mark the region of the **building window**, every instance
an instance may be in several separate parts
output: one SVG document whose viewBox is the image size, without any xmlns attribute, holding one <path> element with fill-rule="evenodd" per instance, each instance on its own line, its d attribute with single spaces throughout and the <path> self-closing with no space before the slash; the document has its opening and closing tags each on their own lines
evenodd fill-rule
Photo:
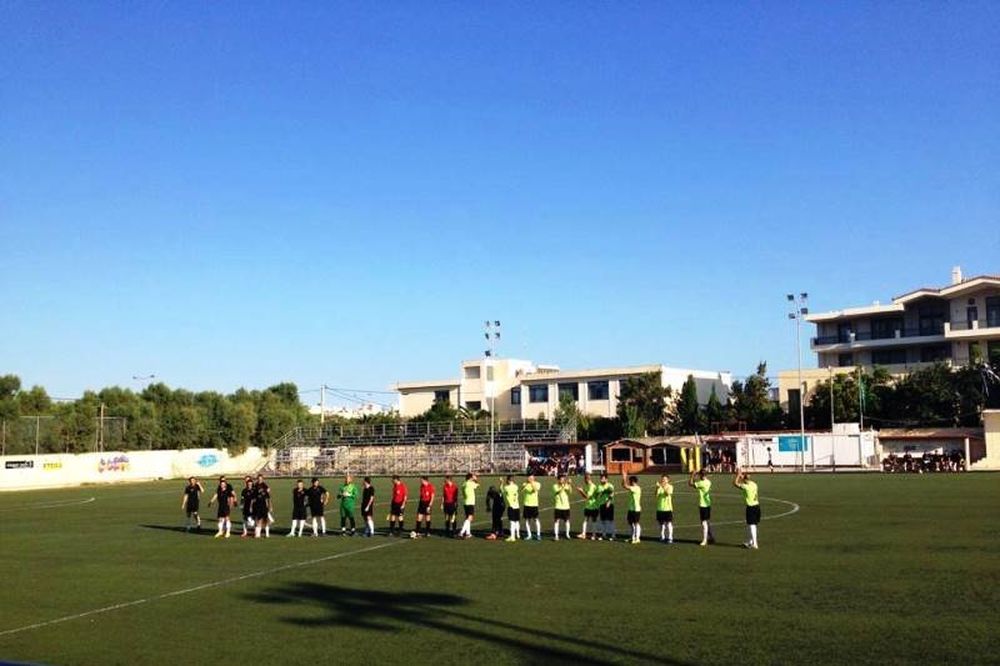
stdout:
<svg viewBox="0 0 1000 666">
<path fill-rule="evenodd" d="M 986 312 L 986 327 L 1000 327 L 1000 296 L 993 296 L 985 298 Z"/>
<path fill-rule="evenodd" d="M 950 345 L 934 345 L 930 346 L 925 346 L 920 348 L 920 356 L 921 362 L 935 362 L 947 360 L 951 358 L 951 350 Z"/>
<path fill-rule="evenodd" d="M 434 402 L 450 402 L 450 390 L 435 390 L 434 393 Z"/>
<path fill-rule="evenodd" d="M 548 403 L 548 384 L 538 384 L 536 385 L 529 385 L 529 403 Z"/>
<path fill-rule="evenodd" d="M 891 349 L 887 350 L 872 350 L 872 365 L 891 365 L 904 364 L 907 362 L 906 349 Z"/>
<path fill-rule="evenodd" d="M 510 405 L 521 405 L 521 387 L 515 387 L 511 389 L 510 396 Z"/>
<path fill-rule="evenodd" d="M 854 357 L 853 353 L 842 353 L 838 355 L 838 367 L 849 367 L 854 365 Z"/>
<path fill-rule="evenodd" d="M 481 376 L 480 366 L 466 366 L 464 369 L 465 379 L 479 379 Z"/>
<path fill-rule="evenodd" d="M 919 335 L 923 336 L 930 335 L 938 335 L 943 334 L 943 326 L 945 318 L 945 314 L 940 305 L 927 305 L 919 308 L 919 317 L 918 321 L 919 331 Z"/>
<path fill-rule="evenodd" d="M 481 401 L 466 401 L 466 408 L 471 411 L 480 411 L 482 407 L 481 406 Z"/>
<path fill-rule="evenodd" d="M 561 400 L 566 396 L 571 397 L 573 401 L 578 401 L 579 396 L 577 383 L 560 383 L 558 386 L 559 399 Z"/>
<path fill-rule="evenodd" d="M 852 322 L 844 322 L 838 323 L 837 332 L 837 341 L 840 343 L 846 343 L 851 342 L 851 338 L 853 331 L 853 326 Z"/>
<path fill-rule="evenodd" d="M 609 381 L 591 381 L 587 383 L 588 400 L 609 400 Z"/>
<path fill-rule="evenodd" d="M 987 353 L 989 361 L 994 364 L 1000 363 L 1000 342 L 990 341 L 987 347 Z"/>
<path fill-rule="evenodd" d="M 903 318 L 895 317 L 888 318 L 874 319 L 871 321 L 872 339 L 889 339 L 894 338 L 897 330 L 903 330 Z"/>
<path fill-rule="evenodd" d="M 632 461 L 632 448 L 622 447 L 620 448 L 615 448 L 611 449 L 611 462 L 628 463 Z"/>
<path fill-rule="evenodd" d="M 487 381 L 493 381 L 494 379 L 494 367 L 492 366 L 487 366 Z"/>
</svg>

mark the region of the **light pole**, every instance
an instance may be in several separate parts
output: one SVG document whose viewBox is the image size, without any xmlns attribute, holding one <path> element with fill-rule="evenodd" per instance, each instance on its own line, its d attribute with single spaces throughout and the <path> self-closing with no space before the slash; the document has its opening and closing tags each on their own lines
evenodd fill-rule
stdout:
<svg viewBox="0 0 1000 666">
<path fill-rule="evenodd" d="M 493 369 L 492 360 L 495 355 L 495 346 L 500 337 L 501 322 L 497 320 L 486 320 L 484 324 L 484 336 L 489 347 L 484 351 L 486 376 L 484 380 L 484 387 L 489 398 L 490 430 L 489 436 L 491 468 L 495 468 L 495 398 Z"/>
<path fill-rule="evenodd" d="M 804 425 L 804 411 L 805 389 L 802 376 L 801 333 L 801 326 L 802 320 L 808 313 L 807 303 L 809 294 L 801 291 L 797 296 L 791 293 L 787 294 L 787 301 L 791 304 L 792 310 L 788 313 L 788 317 L 796 322 L 796 345 L 798 372 L 799 411 L 800 429 L 800 444 L 799 449 L 801 456 L 801 469 L 805 471 L 805 453 L 804 449 L 806 444 Z"/>
</svg>

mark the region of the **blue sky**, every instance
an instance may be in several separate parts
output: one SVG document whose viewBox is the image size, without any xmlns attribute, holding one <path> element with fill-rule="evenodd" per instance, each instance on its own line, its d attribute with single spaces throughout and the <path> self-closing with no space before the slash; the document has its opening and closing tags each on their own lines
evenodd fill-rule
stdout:
<svg viewBox="0 0 1000 666">
<path fill-rule="evenodd" d="M 794 339 L 783 294 L 808 290 L 815 310 L 869 303 L 924 285 L 944 284 L 954 263 L 971 273 L 1000 271 L 1000 6 L 995 3 L 361 3 L 7 3 L 0 13 L 0 245 L 2 252 L 0 369 L 63 396 L 153 373 L 171 385 L 226 390 L 281 381 L 381 389 L 393 381 L 457 375 L 457 361 L 480 354 L 483 319 L 504 321 L 503 354 L 573 367 L 649 363 L 750 372 L 761 358 L 775 370 L 794 365 Z"/>
</svg>

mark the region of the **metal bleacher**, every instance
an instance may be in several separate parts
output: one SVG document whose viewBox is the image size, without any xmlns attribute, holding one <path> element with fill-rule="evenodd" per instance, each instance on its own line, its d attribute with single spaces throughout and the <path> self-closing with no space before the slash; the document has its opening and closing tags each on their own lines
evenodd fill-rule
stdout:
<svg viewBox="0 0 1000 666">
<path fill-rule="evenodd" d="M 273 446 L 265 472 L 280 476 L 334 475 L 348 472 L 370 474 L 437 474 L 449 472 L 523 471 L 526 462 L 525 451 L 528 445 L 567 442 L 571 435 L 555 424 L 544 420 L 526 420 L 497 422 L 493 424 L 493 444 L 491 448 L 489 421 L 461 421 L 384 424 L 329 424 L 321 426 L 295 428 L 278 439 Z"/>
</svg>

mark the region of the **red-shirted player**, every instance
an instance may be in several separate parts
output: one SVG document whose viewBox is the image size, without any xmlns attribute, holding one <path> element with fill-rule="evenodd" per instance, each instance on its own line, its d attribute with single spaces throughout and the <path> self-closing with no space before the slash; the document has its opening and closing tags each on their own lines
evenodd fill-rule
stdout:
<svg viewBox="0 0 1000 666">
<path fill-rule="evenodd" d="M 396 536 L 402 531 L 403 527 L 405 505 L 407 497 L 407 488 L 398 475 L 392 476 L 392 489 L 391 504 L 389 520 L 389 532 L 390 536 Z"/>
<path fill-rule="evenodd" d="M 423 536 L 430 536 L 431 513 L 432 503 L 435 493 L 434 487 L 429 481 L 426 475 L 421 477 L 419 492 L 419 500 L 417 512 L 417 523 L 415 529 L 419 532 L 421 520 L 423 522 Z"/>
<path fill-rule="evenodd" d="M 455 536 L 456 519 L 458 496 L 458 486 L 453 481 L 451 475 L 446 475 L 442 488 L 442 505 L 445 521 L 445 536 Z"/>
</svg>

